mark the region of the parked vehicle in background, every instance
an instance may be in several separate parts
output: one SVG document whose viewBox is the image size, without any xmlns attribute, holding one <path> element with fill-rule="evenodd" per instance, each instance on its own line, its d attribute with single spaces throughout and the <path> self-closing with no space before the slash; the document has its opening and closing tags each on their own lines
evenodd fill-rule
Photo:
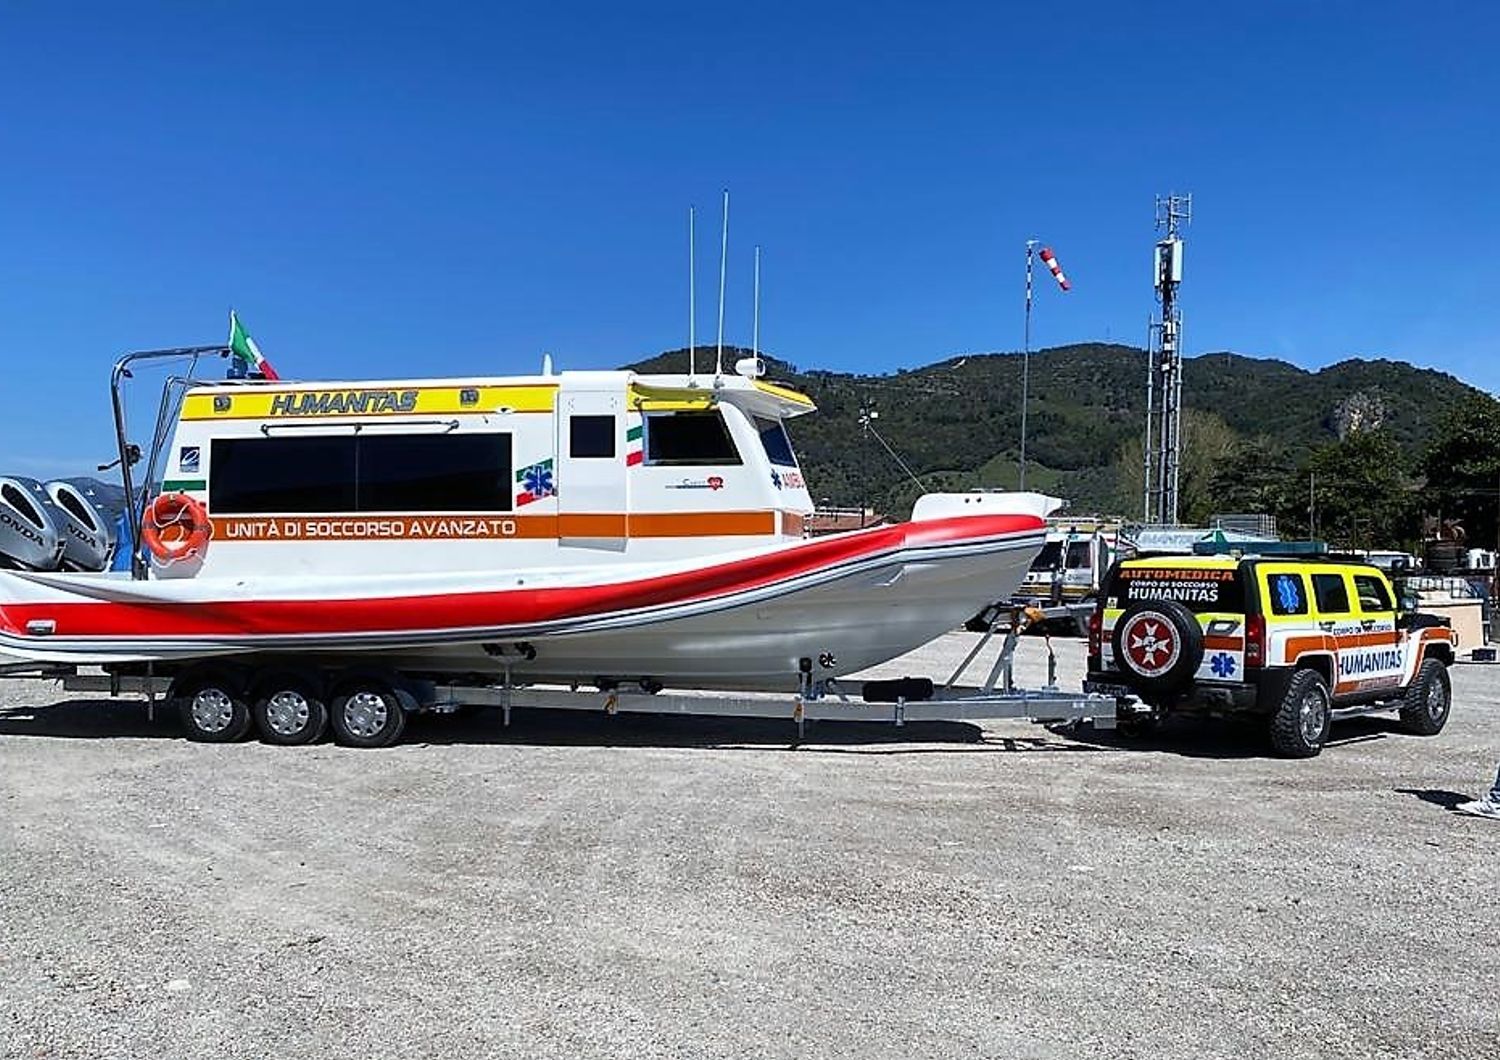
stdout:
<svg viewBox="0 0 1500 1060">
<path fill-rule="evenodd" d="M 1119 552 L 1119 524 L 1095 519 L 1062 520 L 1052 517 L 1045 544 L 1033 561 L 1015 595 L 1009 601 L 997 601 L 966 622 L 966 628 L 978 632 L 986 631 L 996 619 L 1018 606 L 1040 611 L 1043 617 L 1034 627 L 1043 631 L 1085 635 L 1089 615 L 1098 596 L 1102 579 Z"/>
</svg>

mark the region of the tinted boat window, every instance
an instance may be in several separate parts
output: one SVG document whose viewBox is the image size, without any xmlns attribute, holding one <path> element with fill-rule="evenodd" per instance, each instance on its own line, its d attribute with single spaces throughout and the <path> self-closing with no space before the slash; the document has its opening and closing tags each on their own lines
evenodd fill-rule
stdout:
<svg viewBox="0 0 1500 1060">
<path fill-rule="evenodd" d="M 224 514 L 349 512 L 355 510 L 355 436 L 343 436 L 216 439 L 211 443 L 210 509 Z"/>
<path fill-rule="evenodd" d="M 1213 612 L 1243 613 L 1245 606 L 1245 593 L 1239 570 L 1235 568 L 1122 567 L 1118 570 L 1107 594 L 1107 606 L 1124 608 L 1138 601 L 1161 600 L 1175 600 L 1196 613 Z"/>
<path fill-rule="evenodd" d="M 645 463 L 658 465 L 739 465 L 741 460 L 719 411 L 704 412 L 648 413 L 645 417 Z"/>
<path fill-rule="evenodd" d="M 570 444 L 569 455 L 575 458 L 613 458 L 615 454 L 615 417 L 611 415 L 575 415 L 569 417 Z"/>
<path fill-rule="evenodd" d="M 1338 614 L 1350 612 L 1349 598 L 1345 581 L 1341 574 L 1313 574 L 1314 590 L 1317 602 L 1318 612 L 1326 614 Z"/>
<path fill-rule="evenodd" d="M 210 510 L 223 514 L 308 514 L 365 511 L 395 512 L 508 511 L 511 507 L 511 439 L 509 434 L 476 434 L 343 436 L 218 439 L 211 444 Z"/>
<path fill-rule="evenodd" d="M 473 434 L 433 435 L 374 435 L 357 438 L 358 470 L 357 509 L 361 511 L 402 512 L 484 512 L 507 511 L 511 509 L 511 437 L 507 434 Z"/>
<path fill-rule="evenodd" d="M 755 416 L 753 421 L 769 460 L 773 465 L 787 467 L 797 467 L 797 463 L 789 438 L 781 421 Z"/>
</svg>

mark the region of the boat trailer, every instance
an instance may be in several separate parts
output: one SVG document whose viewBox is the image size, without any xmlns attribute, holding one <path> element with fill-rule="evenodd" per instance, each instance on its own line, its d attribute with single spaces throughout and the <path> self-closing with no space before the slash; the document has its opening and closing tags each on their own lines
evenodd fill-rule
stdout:
<svg viewBox="0 0 1500 1060">
<path fill-rule="evenodd" d="M 499 709 L 507 727 L 516 708 L 581 711 L 614 715 L 619 713 L 785 719 L 795 723 L 798 742 L 805 738 L 807 722 L 823 720 L 886 723 L 899 727 L 916 722 L 953 722 L 1010 719 L 1049 724 L 1090 722 L 1097 729 L 1114 729 L 1117 713 L 1129 703 L 1105 694 L 1062 691 L 1056 684 L 1056 657 L 1048 644 L 1048 680 L 1041 689 L 1022 689 L 1014 683 L 1014 653 L 1028 619 L 1021 613 L 1008 615 L 1000 652 L 980 684 L 962 683 L 1003 623 L 995 621 L 943 684 L 915 677 L 868 681 L 846 688 L 842 681 L 813 679 L 811 660 L 802 660 L 798 691 L 789 693 L 660 690 L 630 682 L 600 687 L 536 685 L 515 680 L 508 666 L 500 681 L 486 684 L 416 680 L 426 694 L 411 698 L 409 706 L 419 712 L 450 713 L 473 707 Z M 150 720 L 172 686 L 173 677 L 150 673 L 128 674 L 83 671 L 72 665 L 0 667 L 0 677 L 58 680 L 66 691 L 144 695 Z"/>
</svg>

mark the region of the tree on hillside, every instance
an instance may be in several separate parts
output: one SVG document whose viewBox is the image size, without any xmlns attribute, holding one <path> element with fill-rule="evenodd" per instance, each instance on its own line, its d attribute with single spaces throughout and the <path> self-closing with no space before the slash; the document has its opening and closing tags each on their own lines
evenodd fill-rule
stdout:
<svg viewBox="0 0 1500 1060">
<path fill-rule="evenodd" d="M 1314 451 L 1302 467 L 1299 478 L 1310 485 L 1311 499 L 1315 502 L 1316 522 L 1311 531 L 1336 546 L 1350 548 L 1383 548 L 1407 541 L 1411 537 L 1418 506 L 1413 484 L 1404 470 L 1400 445 L 1384 430 L 1360 430 Z"/>
<path fill-rule="evenodd" d="M 1284 514 L 1297 506 L 1297 473 L 1293 459 L 1284 446 L 1265 436 L 1237 439 L 1212 470 L 1206 487 L 1215 513 L 1263 513 L 1285 518 Z"/>
<path fill-rule="evenodd" d="M 1467 400 L 1456 403 L 1436 428 L 1435 435 L 1422 463 L 1427 487 L 1424 502 L 1427 514 L 1459 519 L 1469 533 L 1471 542 L 1494 542 L 1497 531 L 1497 499 L 1500 495 L 1500 403 L 1487 395 L 1476 393 Z"/>
</svg>

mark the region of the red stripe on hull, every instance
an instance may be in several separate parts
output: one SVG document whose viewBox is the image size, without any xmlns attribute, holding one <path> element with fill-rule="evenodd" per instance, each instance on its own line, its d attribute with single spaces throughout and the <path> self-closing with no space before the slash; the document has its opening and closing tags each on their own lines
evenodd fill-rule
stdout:
<svg viewBox="0 0 1500 1060">
<path fill-rule="evenodd" d="M 70 637 L 262 636 L 440 630 L 545 623 L 667 604 L 684 603 L 758 588 L 841 564 L 907 548 L 954 544 L 1038 531 L 1046 524 L 1032 516 L 1001 515 L 965 517 L 882 527 L 802 543 L 762 556 L 646 579 L 605 585 L 542 589 L 516 589 L 476 593 L 332 600 L 251 600 L 161 604 L 93 602 L 0 605 L 0 629 L 44 646 L 50 639 Z M 24 634 L 28 621 L 49 620 L 56 624 L 52 637 L 29 637 Z"/>
</svg>

